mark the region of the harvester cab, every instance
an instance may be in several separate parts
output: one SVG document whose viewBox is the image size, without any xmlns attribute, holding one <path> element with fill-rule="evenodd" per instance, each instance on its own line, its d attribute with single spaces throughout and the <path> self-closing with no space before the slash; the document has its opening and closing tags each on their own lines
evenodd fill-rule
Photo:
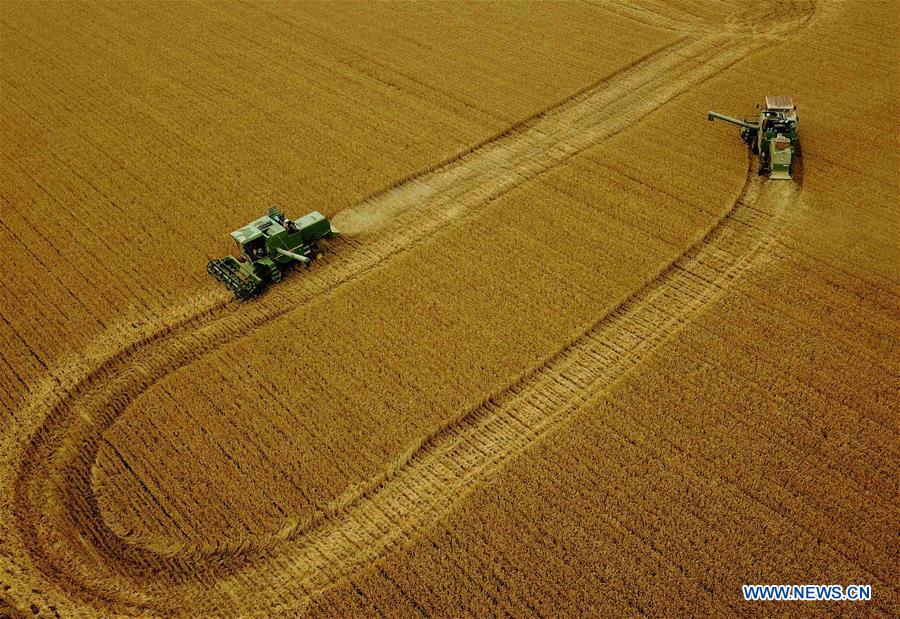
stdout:
<svg viewBox="0 0 900 619">
<path fill-rule="evenodd" d="M 789 96 L 765 96 L 765 102 L 759 113 L 758 118 L 739 119 L 714 112 L 708 112 L 708 120 L 712 121 L 718 119 L 740 126 L 742 139 L 748 146 L 753 154 L 759 156 L 759 174 L 768 174 L 771 179 L 791 179 L 794 165 L 794 157 L 800 157 L 800 146 L 797 128 L 799 119 L 796 113 L 796 107 Z"/>
<path fill-rule="evenodd" d="M 246 299 L 258 293 L 267 282 L 281 282 L 284 269 L 297 262 L 307 265 L 321 254 L 318 241 L 338 233 L 321 213 L 315 211 L 296 220 L 289 220 L 279 208 L 273 206 L 266 215 L 231 233 L 238 250 L 238 255 L 210 261 L 207 266 L 207 271 L 232 291 L 238 299 Z"/>
</svg>

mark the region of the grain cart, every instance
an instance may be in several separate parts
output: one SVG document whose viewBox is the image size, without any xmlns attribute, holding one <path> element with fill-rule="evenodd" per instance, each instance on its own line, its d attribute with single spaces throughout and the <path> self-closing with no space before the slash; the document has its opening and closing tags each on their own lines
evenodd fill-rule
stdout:
<svg viewBox="0 0 900 619">
<path fill-rule="evenodd" d="M 771 179 L 791 179 L 795 157 L 800 157 L 800 145 L 797 130 L 798 119 L 795 106 L 789 96 L 766 96 L 764 107 L 760 110 L 758 119 L 751 118 L 739 119 L 713 112 L 708 112 L 708 121 L 719 119 L 741 126 L 741 138 L 748 146 L 753 154 L 759 156 L 759 174 L 768 174 Z"/>
<path fill-rule="evenodd" d="M 210 260 L 206 270 L 235 294 L 236 298 L 243 300 L 257 294 L 268 281 L 281 282 L 284 269 L 297 262 L 307 265 L 320 255 L 317 241 L 339 233 L 323 215 L 315 211 L 296 220 L 290 220 L 276 207 L 271 207 L 266 215 L 231 233 L 239 249 L 239 255 Z"/>
</svg>

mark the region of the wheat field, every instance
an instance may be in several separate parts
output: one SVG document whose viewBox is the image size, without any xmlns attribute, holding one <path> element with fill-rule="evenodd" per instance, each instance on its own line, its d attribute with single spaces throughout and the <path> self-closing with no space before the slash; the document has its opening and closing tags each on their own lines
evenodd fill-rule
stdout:
<svg viewBox="0 0 900 619">
<path fill-rule="evenodd" d="M 899 5 L 892 2 L 639 2 L 461 3 L 240 3 L 7 2 L 0 4 L 0 199 L 0 616 L 485 616 L 725 616 L 768 613 L 897 615 L 900 234 Z M 205 273 L 205 261 L 231 251 L 227 233 L 262 214 L 273 203 L 295 218 L 315 208 L 329 216 L 343 235 L 323 242 L 324 257 L 241 304 Z M 761 178 L 733 126 L 706 123 L 707 109 L 742 116 L 773 92 L 797 101 L 804 158 L 792 183 Z M 869 602 L 744 602 L 740 585 L 751 583 L 870 583 Z"/>
</svg>

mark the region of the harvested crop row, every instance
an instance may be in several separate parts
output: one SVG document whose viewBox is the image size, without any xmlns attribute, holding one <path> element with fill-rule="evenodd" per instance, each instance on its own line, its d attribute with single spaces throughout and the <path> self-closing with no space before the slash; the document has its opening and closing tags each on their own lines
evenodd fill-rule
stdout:
<svg viewBox="0 0 900 619">
<path fill-rule="evenodd" d="M 618 193 L 602 185 L 579 198 L 539 185 L 527 192 L 516 191 L 498 200 L 485 216 L 418 251 L 382 282 L 371 278 L 335 293 L 336 301 L 305 308 L 160 383 L 160 394 L 147 393 L 125 419 L 101 448 L 95 470 L 95 486 L 113 529 L 132 541 L 167 553 L 190 544 L 203 548 L 242 546 L 247 536 L 272 536 L 287 526 L 304 528 L 344 490 L 378 475 L 444 423 L 476 405 L 541 357 L 541 347 L 564 339 L 568 330 L 595 317 L 598 300 L 618 298 L 647 278 L 667 255 L 677 255 L 681 247 L 630 227 L 640 216 L 623 219 L 620 206 L 634 188 L 646 193 L 647 185 L 625 178 Z M 688 199 L 644 216 L 643 228 L 680 230 L 681 243 L 696 241 L 698 232 L 684 227 L 714 217 Z M 180 520 L 169 538 L 162 529 L 141 530 L 141 510 L 111 497 L 127 496 L 143 475 L 153 478 L 136 506 L 165 504 L 167 495 L 180 504 L 161 508 L 154 521 Z M 656 134 L 675 159 L 690 160 L 675 150 L 683 138 L 673 130 L 690 131 L 689 123 L 653 120 L 641 124 L 641 133 Z M 207 480 L 210 492 L 187 500 L 158 476 L 192 488 L 212 470 L 223 475 Z M 558 328 L 550 322 L 544 334 L 525 336 L 538 316 L 558 317 L 567 314 L 572 317 Z M 172 401 L 189 401 L 205 413 L 172 417 Z M 596 160 L 607 159 L 634 135 L 628 132 L 607 147 L 596 149 Z M 709 173 L 723 179 L 725 193 L 741 158 Z M 573 175 L 569 165 L 543 177 L 549 185 Z M 347 450 L 337 445 L 346 436 L 354 437 L 353 457 L 346 463 L 339 455 Z M 228 459 L 199 467 L 177 465 L 211 457 Z M 479 195 L 477 185 L 458 199 L 468 202 Z M 196 419 L 228 419 L 228 424 L 197 424 Z M 513 280 L 505 287 L 496 287 L 501 272 Z M 479 256 L 474 268 L 457 256 Z M 573 297 L 563 291 L 574 286 L 586 290 Z M 472 176 L 494 182 L 487 169 Z M 268 415 L 284 416 L 286 431 Z M 160 462 L 178 467 L 162 475 Z M 258 444 L 250 451 L 241 443 L 248 438 Z M 486 315 L 478 307 L 504 308 Z M 153 445 L 155 453 L 144 452 L 140 444 Z M 287 342 L 302 342 L 303 354 Z M 455 399 L 458 393 L 472 393 L 471 399 Z M 587 182 L 591 173 L 582 168 L 579 173 Z M 468 282 L 486 282 L 482 291 Z M 619 270 L 624 261 L 633 268 Z"/>
</svg>

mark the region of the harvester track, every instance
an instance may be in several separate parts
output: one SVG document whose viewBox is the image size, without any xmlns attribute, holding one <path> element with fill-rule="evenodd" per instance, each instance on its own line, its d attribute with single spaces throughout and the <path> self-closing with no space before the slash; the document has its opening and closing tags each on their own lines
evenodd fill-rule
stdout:
<svg viewBox="0 0 900 619">
<path fill-rule="evenodd" d="M 518 185 L 633 124 L 689 88 L 708 79 L 772 41 L 760 37 L 740 38 L 727 33 L 684 37 L 582 93 L 441 168 L 412 179 L 337 215 L 335 225 L 354 237 L 315 268 L 312 275 L 272 289 L 263 301 L 232 312 L 222 293 L 199 296 L 123 347 L 115 332 L 97 342 L 91 351 L 63 366 L 34 391 L 22 418 L 36 422 L 5 441 L 2 476 L 14 493 L 13 504 L 0 506 L 17 530 L 3 533 L 53 589 L 45 593 L 77 609 L 83 606 L 125 613 L 142 609 L 165 613 L 189 607 L 195 612 L 212 612 L 226 608 L 246 612 L 302 606 L 308 597 L 367 564 L 449 511 L 474 481 L 488 477 L 532 443 L 561 424 L 576 407 L 626 374 L 697 312 L 726 291 L 730 282 L 765 257 L 784 200 L 771 199 L 771 191 L 752 175 L 732 208 L 698 243 L 641 290 L 544 364 L 475 410 L 467 412 L 394 463 L 391 470 L 365 490 L 340 498 L 314 527 L 305 530 L 290 524 L 270 539 L 236 547 L 147 549 L 123 541 L 102 521 L 91 486 L 91 469 L 102 435 L 135 398 L 171 372 L 367 272 L 438 231 L 474 215 L 476 211 Z M 294 578 L 284 582 L 287 568 Z"/>
</svg>

